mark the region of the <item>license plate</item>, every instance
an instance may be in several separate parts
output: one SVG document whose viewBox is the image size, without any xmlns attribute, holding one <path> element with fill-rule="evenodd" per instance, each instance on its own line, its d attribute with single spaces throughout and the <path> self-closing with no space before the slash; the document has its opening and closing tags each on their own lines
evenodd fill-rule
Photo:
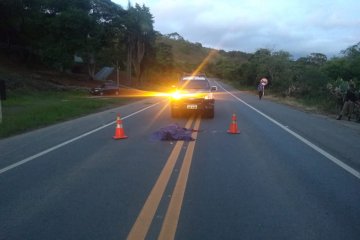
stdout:
<svg viewBox="0 0 360 240">
<path fill-rule="evenodd" d="M 197 109 L 197 105 L 195 104 L 189 104 L 188 106 L 187 104 L 187 109 Z"/>
</svg>

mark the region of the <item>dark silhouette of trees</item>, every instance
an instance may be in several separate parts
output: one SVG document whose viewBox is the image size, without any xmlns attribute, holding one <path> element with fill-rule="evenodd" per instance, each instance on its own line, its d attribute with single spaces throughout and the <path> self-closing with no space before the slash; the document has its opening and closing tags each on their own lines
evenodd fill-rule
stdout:
<svg viewBox="0 0 360 240">
<path fill-rule="evenodd" d="M 0 47 L 4 52 L 19 52 L 24 61 L 34 61 L 34 57 L 43 63 L 62 71 L 71 68 L 75 55 L 81 58 L 88 67 L 89 79 L 93 78 L 98 65 L 109 64 L 121 66 L 128 66 L 129 76 L 135 76 L 136 82 L 140 81 L 144 69 L 143 64 L 145 58 L 153 45 L 155 33 L 153 29 L 153 18 L 148 7 L 136 5 L 135 7 L 130 6 L 127 10 L 109 0 L 68 0 L 64 1 L 52 0 L 1 0 L 0 5 Z"/>
</svg>

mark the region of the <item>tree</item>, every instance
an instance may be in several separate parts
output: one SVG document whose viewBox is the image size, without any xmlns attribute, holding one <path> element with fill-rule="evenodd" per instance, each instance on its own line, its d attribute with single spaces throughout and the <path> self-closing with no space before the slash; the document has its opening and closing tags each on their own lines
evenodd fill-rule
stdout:
<svg viewBox="0 0 360 240">
<path fill-rule="evenodd" d="M 291 70 L 291 56 L 288 52 L 282 51 L 273 52 L 268 49 L 258 49 L 249 59 L 249 65 L 244 65 L 242 73 L 243 73 L 247 83 L 253 85 L 257 85 L 258 81 L 263 77 L 267 77 L 273 89 L 279 91 L 286 91 L 292 83 L 291 82 L 292 77 Z"/>
<path fill-rule="evenodd" d="M 334 80 L 339 79 L 349 79 L 351 78 L 351 74 L 348 72 L 346 60 L 345 58 L 341 58 L 337 57 L 330 60 L 324 65 L 322 69 L 326 75 L 330 78 Z"/>
<path fill-rule="evenodd" d="M 144 70 L 142 66 L 146 51 L 150 49 L 154 42 L 155 37 L 155 33 L 153 29 L 153 17 L 151 14 L 149 9 L 145 5 L 141 6 L 137 4 L 133 7 L 129 6 L 127 12 L 126 21 L 127 49 L 127 71 L 130 80 L 133 73 L 135 77 L 135 84 L 139 84 Z"/>
<path fill-rule="evenodd" d="M 329 77 L 333 80 L 339 79 L 343 79 L 347 81 L 352 80 L 356 81 L 360 79 L 360 43 L 354 45 L 349 47 L 345 50 L 341 51 L 344 57 L 339 57 L 333 58 L 326 62 L 322 68 L 322 69 L 327 75 Z"/>
<path fill-rule="evenodd" d="M 285 51 L 278 51 L 272 53 L 270 58 L 268 59 L 267 66 L 267 70 L 268 74 L 264 76 L 269 76 L 269 80 L 270 80 L 274 87 L 281 91 L 287 91 L 292 84 L 293 73 L 292 75 L 291 68 L 292 64 L 291 57 L 290 53 L 289 53 Z"/>
<path fill-rule="evenodd" d="M 344 56 L 348 58 L 355 58 L 359 56 L 360 54 L 360 42 L 356 44 L 349 47 L 345 50 L 341 51 Z"/>
<path fill-rule="evenodd" d="M 176 40 L 185 41 L 183 37 L 179 34 L 177 32 L 173 32 L 175 33 L 171 33 L 164 36 L 170 39 Z"/>
<path fill-rule="evenodd" d="M 94 78 L 96 67 L 96 62 L 100 60 L 104 64 L 122 66 L 123 64 L 125 40 L 124 41 L 125 29 L 124 22 L 125 10 L 121 7 L 108 0 L 91 0 L 91 19 L 94 23 L 88 34 L 80 53 L 88 66 L 90 79 Z"/>
<path fill-rule="evenodd" d="M 270 75 L 269 74 L 268 68 L 271 57 L 271 51 L 267 49 L 258 49 L 254 54 L 249 60 L 250 64 L 252 65 L 251 68 L 255 70 L 256 74 L 255 80 L 254 78 L 253 81 L 254 86 L 260 78 L 266 76 Z"/>
<path fill-rule="evenodd" d="M 0 42 L 6 43 L 7 48 L 14 44 L 19 43 L 21 30 L 23 11 L 22 0 L 2 0 L 0 3 Z"/>
<path fill-rule="evenodd" d="M 95 64 L 97 60 L 112 59 L 109 54 L 106 58 L 106 52 L 121 53 L 124 45 L 124 34 L 125 36 L 123 16 L 125 11 L 110 0 L 74 0 L 70 1 L 48 0 L 5 0 L 0 2 L 0 18 L 4 17 L 4 21 L 0 21 L 0 42 L 5 43 L 10 46 L 15 44 L 37 56 L 46 64 L 62 70 L 70 68 L 73 63 L 73 59 L 75 54 L 81 57 L 88 66 L 89 70 L 89 77 L 93 78 L 96 68 Z"/>
<path fill-rule="evenodd" d="M 71 67 L 75 53 L 82 53 L 88 46 L 89 39 L 91 41 L 92 36 L 90 34 L 92 29 L 96 27 L 96 23 L 91 19 L 87 13 L 88 9 L 79 9 L 72 7 L 62 10 L 49 18 L 45 27 L 48 34 L 37 44 L 43 44 L 37 48 L 41 48 L 43 53 L 43 59 L 50 64 L 62 70 Z M 80 55 L 84 58 L 83 54 Z"/>
<path fill-rule="evenodd" d="M 327 61 L 327 56 L 321 53 L 311 53 L 307 58 L 307 63 L 313 65 L 319 66 L 323 66 Z"/>
<path fill-rule="evenodd" d="M 171 45 L 161 42 L 156 45 L 156 63 L 159 68 L 160 71 L 167 71 L 173 68 L 174 60 L 173 58 L 172 47 Z"/>
<path fill-rule="evenodd" d="M 346 62 L 346 68 L 350 76 L 348 77 L 351 79 L 353 79 L 360 80 L 360 42 L 352 46 L 341 52 L 344 54 L 344 58 Z"/>
</svg>

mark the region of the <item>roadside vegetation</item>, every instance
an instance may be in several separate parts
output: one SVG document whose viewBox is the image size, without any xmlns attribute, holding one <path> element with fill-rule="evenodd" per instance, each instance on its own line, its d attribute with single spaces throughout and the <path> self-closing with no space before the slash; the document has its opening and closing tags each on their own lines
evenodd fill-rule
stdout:
<svg viewBox="0 0 360 240">
<path fill-rule="evenodd" d="M 239 65 L 227 72 L 227 79 L 237 86 L 244 86 L 251 87 L 255 90 L 258 83 L 261 78 L 266 77 L 271 83 L 266 87 L 267 92 L 281 98 L 291 98 L 306 105 L 316 107 L 323 112 L 335 113 L 342 104 L 343 98 L 350 83 L 353 83 L 359 91 L 360 83 L 360 43 L 359 43 L 342 51 L 339 56 L 328 59 L 327 56 L 321 53 L 313 53 L 308 56 L 294 60 L 290 53 L 282 51 L 272 51 L 268 49 L 259 49 L 249 58 L 247 62 Z"/>
<path fill-rule="evenodd" d="M 256 91 L 256 86 L 261 78 L 265 77 L 270 81 L 265 93 L 283 102 L 294 102 L 325 113 L 335 114 L 342 103 L 343 97 L 350 83 L 354 83 L 358 90 L 360 86 L 360 42 L 343 50 L 337 57 L 330 58 L 322 53 L 312 53 L 307 56 L 296 59 L 287 51 L 259 48 L 255 53 L 246 53 L 239 51 L 227 51 L 205 47 L 200 43 L 189 42 L 176 32 L 163 34 L 155 31 L 153 27 L 153 17 L 149 8 L 144 5 L 128 5 L 126 9 L 108 0 L 83 0 L 69 1 L 47 0 L 1 0 L 0 5 L 0 80 L 4 80 L 7 88 L 7 100 L 2 102 L 3 120 L 0 129 L 0 137 L 4 137 L 75 117 L 127 102 L 127 98 L 89 98 L 88 89 L 100 84 L 94 78 L 97 71 L 106 66 L 114 67 L 121 72 L 120 83 L 140 89 L 165 89 L 173 85 L 183 73 L 204 72 L 209 76 L 225 80 L 240 90 Z"/>
<path fill-rule="evenodd" d="M 3 120 L 0 129 L 0 138 L 8 137 L 15 134 L 19 134 L 34 129 L 70 119 L 109 108 L 119 106 L 127 103 L 132 99 L 126 98 L 118 98 L 114 97 L 102 98 L 91 98 L 86 92 L 80 91 L 69 90 L 67 91 L 38 91 L 31 93 L 23 94 L 19 92 L 14 94 L 7 100 L 2 102 L 3 114 Z"/>
<path fill-rule="evenodd" d="M 312 53 L 307 56 L 296 59 L 288 52 L 280 50 L 278 51 L 262 48 L 258 49 L 255 53 L 246 53 L 238 51 L 230 51 L 216 50 L 202 47 L 200 43 L 192 43 L 185 40 L 178 33 L 174 33 L 157 37 L 157 45 L 167 50 L 166 56 L 172 56 L 166 61 L 167 65 L 162 65 L 161 72 L 165 72 L 169 75 L 181 72 L 193 71 L 201 66 L 200 70 L 210 76 L 225 80 L 240 90 L 255 91 L 260 79 L 264 77 L 268 79 L 269 83 L 266 87 L 266 95 L 270 94 L 279 101 L 301 105 L 309 109 L 315 109 L 321 113 L 332 114 L 337 114 L 343 103 L 343 99 L 350 83 L 354 83 L 359 95 L 360 83 L 360 42 L 341 51 L 336 57 L 328 58 L 325 54 L 319 53 Z"/>
</svg>

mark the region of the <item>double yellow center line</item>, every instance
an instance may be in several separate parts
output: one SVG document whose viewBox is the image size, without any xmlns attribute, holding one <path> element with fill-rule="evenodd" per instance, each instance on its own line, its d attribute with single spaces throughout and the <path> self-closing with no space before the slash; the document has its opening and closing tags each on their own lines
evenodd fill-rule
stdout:
<svg viewBox="0 0 360 240">
<path fill-rule="evenodd" d="M 179 156 L 184 143 L 183 141 L 177 142 L 151 192 L 146 201 L 127 238 L 129 240 L 134 240 L 145 239 L 156 212 L 172 173 L 177 160 Z M 188 146 L 185 155 L 179 175 L 166 213 L 158 239 L 161 240 L 167 240 L 174 239 L 176 231 L 186 187 L 196 141 L 191 141 Z M 194 126 L 194 129 L 199 129 L 201 120 L 200 116 L 197 116 Z M 190 128 L 195 118 L 192 116 L 185 125 L 185 128 Z M 195 140 L 197 136 L 197 132 L 193 132 L 192 136 Z"/>
</svg>

